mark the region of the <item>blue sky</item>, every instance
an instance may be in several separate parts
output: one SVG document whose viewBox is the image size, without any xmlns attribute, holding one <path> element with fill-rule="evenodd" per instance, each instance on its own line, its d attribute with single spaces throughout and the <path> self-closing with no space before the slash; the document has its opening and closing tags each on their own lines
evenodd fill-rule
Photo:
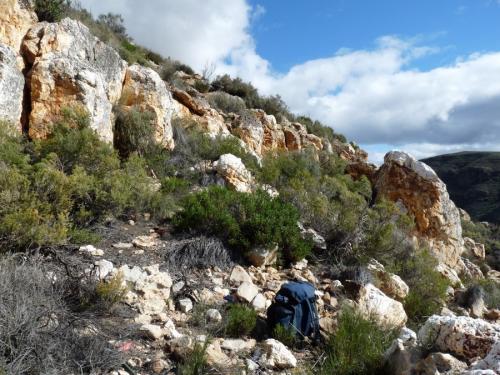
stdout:
<svg viewBox="0 0 500 375">
<path fill-rule="evenodd" d="M 252 5 L 264 7 L 265 12 L 256 19 L 251 29 L 257 43 L 257 52 L 272 63 L 276 70 L 283 72 L 302 62 L 335 54 L 341 47 L 353 50 L 370 48 L 379 36 L 392 35 L 408 38 L 418 38 L 422 41 L 442 49 L 440 52 L 415 63 L 414 68 L 426 69 L 451 63 L 459 56 L 465 56 L 475 52 L 500 50 L 500 2 L 489 0 L 471 0 L 467 1 L 445 0 L 318 0 L 308 1 L 286 0 L 252 0 Z"/>
<path fill-rule="evenodd" d="M 207 65 L 215 65 L 217 74 L 228 73 L 252 82 L 264 95 L 281 94 L 293 112 L 308 115 L 334 128 L 369 151 L 371 161 L 380 163 L 385 153 L 392 149 L 406 150 L 419 158 L 445 153 L 469 150 L 500 150 L 500 0 L 212 0 L 144 0 L 138 8 L 136 0 L 80 0 L 95 15 L 106 12 L 122 13 L 129 33 L 137 42 L 163 54 L 180 60 L 200 71 Z"/>
</svg>

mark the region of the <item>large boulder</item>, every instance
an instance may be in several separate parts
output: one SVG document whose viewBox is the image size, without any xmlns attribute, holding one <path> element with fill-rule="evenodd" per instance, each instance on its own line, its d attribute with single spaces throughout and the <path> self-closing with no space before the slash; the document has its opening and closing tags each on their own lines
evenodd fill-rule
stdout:
<svg viewBox="0 0 500 375">
<path fill-rule="evenodd" d="M 385 198 L 395 202 L 401 202 L 409 213 L 415 218 L 417 234 L 430 247 L 431 251 L 441 263 L 460 271 L 463 266 L 460 256 L 464 249 L 459 211 L 450 198 L 445 185 L 430 167 L 403 152 L 393 151 L 385 156 L 384 163 L 377 173 L 375 187 L 377 198 Z"/>
<path fill-rule="evenodd" d="M 224 154 L 213 164 L 217 172 L 224 180 L 229 187 L 239 192 L 251 192 L 254 184 L 252 175 L 246 168 L 241 159 L 231 154 Z"/>
<path fill-rule="evenodd" d="M 174 145 L 172 126 L 171 122 L 174 111 L 174 104 L 172 96 L 158 73 L 151 69 L 138 65 L 129 66 L 126 72 L 120 104 L 127 109 L 136 108 L 142 111 L 146 111 L 154 115 L 153 119 L 155 132 L 155 141 L 169 149 L 173 149 Z"/>
<path fill-rule="evenodd" d="M 15 52 L 17 57 L 20 50 L 22 42 L 27 32 L 34 24 L 38 22 L 36 14 L 32 10 L 28 0 L 2 0 L 0 3 L 0 44 L 4 44 L 10 46 Z M 17 61 L 22 63 L 22 58 Z"/>
<path fill-rule="evenodd" d="M 473 374 L 473 370 L 489 370 L 493 371 L 497 374 L 500 374 L 500 340 L 498 340 L 493 346 L 485 358 L 472 365 L 470 369 Z"/>
<path fill-rule="evenodd" d="M 23 107 L 24 76 L 22 74 L 18 69 L 16 65 L 16 54 L 14 50 L 8 46 L 0 44 L 0 120 L 3 120 L 13 124 L 20 131 L 20 124 Z"/>
<path fill-rule="evenodd" d="M 376 321 L 381 326 L 392 328 L 403 327 L 407 320 L 407 316 L 402 304 L 399 302 L 390 298 L 372 284 L 367 284 L 359 288 L 358 297 L 356 301 L 356 309 L 367 318 Z"/>
<path fill-rule="evenodd" d="M 65 19 L 58 23 L 39 23 L 29 30 L 23 43 L 22 52 L 27 63 L 32 66 L 29 76 L 31 91 L 31 113 L 29 119 L 29 133 L 32 138 L 38 139 L 46 137 L 51 132 L 50 125 L 60 114 L 62 108 L 81 106 L 89 113 L 90 125 L 104 141 L 112 142 L 114 117 L 112 111 L 113 105 L 117 103 L 121 96 L 123 80 L 125 76 L 126 64 L 114 49 L 94 37 L 86 26 L 79 22 L 69 19 Z"/>
<path fill-rule="evenodd" d="M 419 340 L 423 347 L 433 347 L 440 351 L 468 359 L 473 359 L 477 357 L 484 358 L 490 351 L 495 343 L 500 340 L 500 325 L 491 324 L 483 320 L 460 316 L 442 316 L 434 315 L 429 318 L 419 331 L 418 336 Z"/>
<path fill-rule="evenodd" d="M 263 367 L 273 369 L 280 370 L 284 370 L 294 368 L 297 366 L 297 360 L 294 356 L 286 346 L 280 342 L 274 339 L 268 339 L 263 343 L 264 351 L 265 351 L 259 362 Z"/>
</svg>

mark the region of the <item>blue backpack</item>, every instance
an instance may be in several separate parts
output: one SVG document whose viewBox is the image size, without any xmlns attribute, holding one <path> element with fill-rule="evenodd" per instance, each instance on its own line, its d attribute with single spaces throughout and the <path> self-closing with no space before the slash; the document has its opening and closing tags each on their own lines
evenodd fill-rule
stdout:
<svg viewBox="0 0 500 375">
<path fill-rule="evenodd" d="M 290 282 L 283 285 L 277 294 L 273 303 L 269 308 L 267 312 L 267 319 L 268 325 L 273 331 L 277 325 L 281 325 L 287 329 L 293 329 L 299 338 L 309 337 L 315 339 L 319 339 L 319 319 L 316 307 L 316 303 L 315 288 L 310 283 L 304 282 Z"/>
</svg>

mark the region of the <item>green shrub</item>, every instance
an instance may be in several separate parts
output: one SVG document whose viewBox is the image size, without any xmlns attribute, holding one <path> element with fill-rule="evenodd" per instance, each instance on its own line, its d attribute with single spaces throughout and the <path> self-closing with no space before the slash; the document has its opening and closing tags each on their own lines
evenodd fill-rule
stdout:
<svg viewBox="0 0 500 375">
<path fill-rule="evenodd" d="M 233 96 L 224 92 L 214 92 L 209 94 L 208 99 L 209 103 L 212 107 L 224 112 L 229 113 L 239 113 L 245 110 L 246 108 L 245 102 L 239 97 Z"/>
<path fill-rule="evenodd" d="M 69 239 L 78 243 L 89 237 L 85 229 L 111 214 L 117 216 L 128 216 L 142 212 L 148 212 L 161 219 L 170 215 L 174 205 L 169 189 L 158 189 L 149 175 L 145 159 L 133 154 L 121 163 L 116 151 L 109 145 L 100 140 L 96 133 L 88 127 L 88 117 L 77 109 L 64 109 L 61 119 L 53 127 L 53 133 L 46 139 L 28 143 L 20 138 L 9 135 L 5 124 L 0 125 L 0 242 L 7 249 L 16 250 L 51 245 L 63 244 Z M 177 182 L 179 191 L 181 183 Z"/>
<path fill-rule="evenodd" d="M 319 372 L 320 374 L 357 375 L 364 375 L 383 374 L 384 360 L 384 352 L 388 349 L 392 342 L 397 336 L 395 332 L 378 326 L 372 321 L 364 319 L 360 314 L 349 308 L 344 308 L 342 311 L 338 321 L 338 325 L 336 333 L 329 338 L 327 349 L 327 358 Z"/>
<path fill-rule="evenodd" d="M 196 342 L 192 352 L 183 362 L 178 369 L 178 375 L 203 375 L 207 374 L 208 367 L 207 362 L 207 356 L 206 352 L 209 345 L 209 341 L 208 339 L 202 344 Z"/>
<path fill-rule="evenodd" d="M 218 76 L 212 83 L 212 87 L 214 91 L 223 91 L 231 95 L 238 96 L 244 100 L 248 108 L 256 108 L 257 103 L 259 99 L 259 95 L 257 90 L 254 86 L 249 83 L 245 82 L 239 78 L 232 79 L 229 75 Z"/>
<path fill-rule="evenodd" d="M 474 283 L 482 288 L 484 295 L 484 300 L 487 307 L 491 309 L 500 309 L 500 287 L 498 283 L 493 280 L 487 279 L 482 279 L 484 280 L 479 280 Z"/>
<path fill-rule="evenodd" d="M 255 173 L 259 170 L 258 162 L 255 157 L 247 152 L 243 147 L 238 139 L 234 137 L 220 136 L 212 138 L 199 130 L 197 123 L 190 123 L 183 120 L 175 120 L 174 124 L 176 147 L 173 152 L 168 157 L 174 167 L 169 168 L 185 174 L 190 174 L 186 172 L 194 165 L 202 161 L 214 161 L 224 154 L 232 154 L 242 159 L 242 161 L 249 170 Z"/>
<path fill-rule="evenodd" d="M 103 25 L 116 35 L 123 38 L 128 38 L 124 24 L 124 19 L 120 14 L 108 13 L 106 14 L 102 14 L 98 16 L 97 22 Z"/>
<path fill-rule="evenodd" d="M 244 305 L 239 304 L 235 304 L 230 306 L 228 313 L 227 320 L 225 328 L 226 332 L 229 336 L 236 337 L 240 337 L 249 335 L 254 329 L 256 325 L 257 321 L 257 313 L 251 308 Z"/>
<path fill-rule="evenodd" d="M 142 111 L 140 109 L 134 108 L 127 110 L 123 108 L 119 108 L 117 112 L 114 133 L 114 145 L 118 150 L 121 156 L 125 158 L 135 151 L 142 156 L 148 153 L 153 149 L 155 142 L 154 132 L 155 132 L 153 121 L 154 119 L 154 113 Z"/>
<path fill-rule="evenodd" d="M 70 3 L 66 0 L 35 0 L 34 5 L 38 18 L 40 22 L 44 21 L 51 22 L 57 22 L 61 20 L 65 14 L 66 10 Z"/>
<path fill-rule="evenodd" d="M 274 329 L 271 336 L 285 345 L 290 348 L 292 348 L 296 345 L 297 341 L 297 334 L 296 330 L 292 327 L 288 327 L 288 328 L 280 324 L 278 324 Z"/>
<path fill-rule="evenodd" d="M 295 120 L 300 123 L 306 126 L 307 132 L 329 140 L 331 142 L 337 140 L 343 143 L 347 143 L 347 140 L 345 136 L 341 134 L 335 133 L 333 129 L 325 125 L 318 121 L 314 121 L 310 118 L 306 116 L 298 116 Z"/>
<path fill-rule="evenodd" d="M 200 232 L 209 235 L 215 235 L 225 241 L 228 245 L 244 254 L 256 247 L 273 247 L 277 245 L 282 251 L 285 259 L 291 261 L 304 258 L 310 251 L 311 245 L 302 239 L 297 224 L 299 217 L 297 210 L 291 205 L 270 197 L 267 193 L 261 191 L 251 194 L 237 192 L 218 187 L 211 187 L 206 190 L 187 196 L 181 203 L 182 209 L 174 218 L 174 223 L 177 230 Z"/>
<path fill-rule="evenodd" d="M 96 303 L 100 309 L 108 310 L 112 307 L 118 303 L 123 301 L 128 290 L 124 285 L 124 281 L 122 273 L 118 273 L 110 279 L 106 281 L 100 281 L 96 286 L 96 293 L 97 299 Z"/>
<path fill-rule="evenodd" d="M 394 258 L 392 265 L 388 265 L 388 270 L 401 276 L 408 285 L 410 291 L 404 302 L 404 307 L 409 319 L 409 326 L 416 328 L 430 316 L 438 312 L 441 308 L 446 300 L 446 292 L 450 282 L 436 270 L 438 262 L 430 253 L 427 249 L 418 251 L 412 250 L 411 253 L 401 254 Z"/>
</svg>

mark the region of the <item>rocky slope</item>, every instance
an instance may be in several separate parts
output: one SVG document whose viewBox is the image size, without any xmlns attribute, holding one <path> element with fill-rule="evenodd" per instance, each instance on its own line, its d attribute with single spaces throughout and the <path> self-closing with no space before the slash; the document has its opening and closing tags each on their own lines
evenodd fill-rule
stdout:
<svg viewBox="0 0 500 375">
<path fill-rule="evenodd" d="M 423 160 L 424 162 L 432 167 L 446 184 L 450 193 L 451 198 L 455 201 L 458 206 L 466 210 L 472 217 L 476 221 L 485 221 L 493 223 L 500 223 L 500 153 L 490 152 L 467 152 L 454 154 L 443 155 Z"/>
<path fill-rule="evenodd" d="M 113 316 L 120 326 L 130 326 L 133 332 L 129 337 L 113 336 L 109 340 L 123 352 L 130 354 L 126 369 L 140 373 L 172 373 L 180 359 L 189 360 L 199 344 L 206 343 L 207 362 L 212 366 L 234 373 L 243 369 L 249 373 L 291 373 L 292 369 L 304 374 L 315 356 L 321 356 L 312 347 L 306 352 L 295 351 L 274 339 L 227 338 L 219 330 L 209 331 L 210 323 L 219 323 L 229 299 L 246 303 L 262 317 L 282 284 L 290 280 L 308 281 L 316 287 L 322 332 L 325 336 L 334 333 L 342 306 L 348 305 L 381 327 L 400 330 L 401 334 L 386 353 L 386 361 L 394 374 L 499 374 L 500 312 L 477 301 L 471 306 L 454 306 L 454 313 L 444 305 L 440 315 L 431 316 L 417 334 L 406 327 L 408 318 L 404 302 L 411 290 L 402 279 L 373 259 L 367 266 L 368 280 L 341 278 L 326 264 L 309 265 L 305 260 L 286 267 L 275 266 L 276 254 L 268 248 L 256 253 L 252 266 L 229 264 L 212 264 L 181 270 L 168 262 L 172 255 L 191 246 L 207 246 L 204 238 L 176 238 L 169 228 L 155 226 L 145 214 L 138 222 L 116 224 L 116 231 L 96 247 L 83 245 L 73 255 L 82 260 L 86 274 L 107 283 L 119 275 L 128 288 L 124 302 L 127 312 Z M 208 94 L 199 92 L 195 87 L 202 77 L 178 72 L 177 77 L 186 83 L 187 88 L 181 89 L 164 82 L 155 70 L 138 65 L 129 66 L 113 49 L 93 36 L 87 27 L 75 20 L 65 19 L 58 23 L 36 22 L 36 16 L 23 1 L 7 0 L 0 5 L 0 118 L 13 124 L 15 131 L 27 133 L 33 139 L 45 139 L 50 133 L 50 127 L 66 106 L 83 108 L 89 115 L 90 125 L 104 141 L 112 143 L 117 104 L 125 111 L 136 108 L 153 113 L 154 137 L 157 143 L 169 150 L 175 149 L 172 121 L 182 119 L 195 124 L 212 136 L 221 135 L 235 138 L 259 160 L 267 153 L 275 151 L 321 151 L 337 155 L 347 162 L 346 172 L 354 178 L 367 176 L 373 185 L 375 201 L 385 199 L 395 202 L 415 220 L 414 242 L 427 247 L 439 262 L 438 269 L 454 285 L 447 290 L 452 300 L 465 291 L 461 282 L 471 279 L 500 281 L 499 272 L 492 270 L 485 275 L 477 264 L 485 256 L 479 245 L 463 239 L 459 211 L 450 198 L 445 184 L 430 167 L 401 152 L 390 152 L 378 170 L 367 162 L 367 153 L 341 142 L 333 142 L 309 133 L 304 125 L 275 117 L 257 109 L 250 110 L 251 116 L 224 112 L 211 107 Z M 192 167 L 217 175 L 217 182 L 237 191 L 251 193 L 259 186 L 240 158 L 226 153 L 216 161 Z M 325 240 L 311 229 L 305 230 L 312 234 L 318 248 L 326 247 Z M 273 187 L 263 187 L 273 195 L 277 194 Z M 117 370 L 112 374 L 126 374 L 126 370 Z"/>
</svg>

